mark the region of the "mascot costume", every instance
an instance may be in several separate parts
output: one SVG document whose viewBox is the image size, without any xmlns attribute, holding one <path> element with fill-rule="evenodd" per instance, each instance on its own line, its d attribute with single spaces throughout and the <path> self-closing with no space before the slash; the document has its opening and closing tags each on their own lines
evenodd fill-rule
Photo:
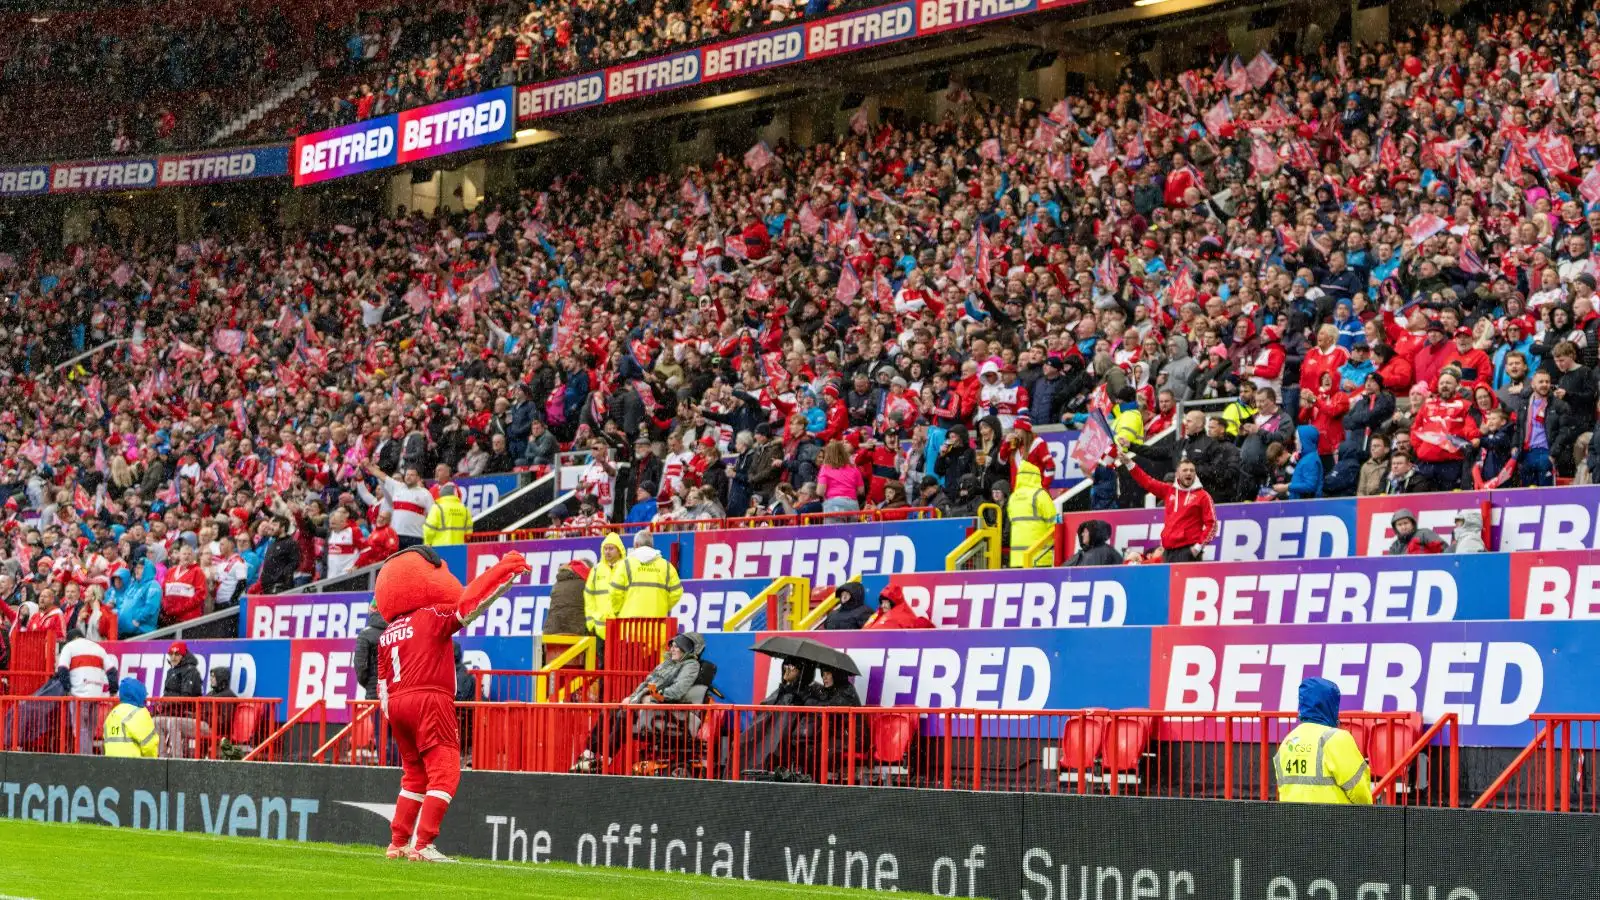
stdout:
<svg viewBox="0 0 1600 900">
<path fill-rule="evenodd" d="M 530 567 L 520 553 L 511 552 L 464 588 L 431 547 L 415 546 L 390 556 L 376 578 L 375 603 L 387 626 L 378 643 L 379 696 L 400 752 L 402 768 L 401 787 L 391 825 L 392 841 L 386 856 L 420 861 L 449 862 L 433 845 L 460 779 L 460 736 L 454 707 L 455 675 L 453 636 L 485 611 Z"/>
</svg>

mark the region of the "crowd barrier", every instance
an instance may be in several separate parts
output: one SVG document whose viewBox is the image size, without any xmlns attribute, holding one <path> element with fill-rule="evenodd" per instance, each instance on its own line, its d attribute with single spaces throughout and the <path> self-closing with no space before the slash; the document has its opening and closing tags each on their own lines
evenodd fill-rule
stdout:
<svg viewBox="0 0 1600 900">
<path fill-rule="evenodd" d="M 1408 509 L 1416 514 L 1419 527 L 1431 529 L 1450 541 L 1458 513 L 1489 511 L 1487 546 L 1500 551 L 1589 549 L 1600 545 L 1600 486 L 1578 486 L 1252 503 L 1221 504 L 1216 507 L 1219 530 L 1205 552 L 1205 559 L 1229 561 L 1381 556 L 1394 540 L 1391 519 L 1397 510 Z M 1165 512 L 1159 508 L 1064 513 L 1060 547 L 1063 560 L 1077 549 L 1077 527 L 1092 518 L 1108 522 L 1112 528 L 1112 544 L 1120 549 L 1151 550 L 1159 546 Z"/>
<path fill-rule="evenodd" d="M 656 778 L 512 773 L 466 770 L 438 843 L 443 851 L 468 857 L 699 874 L 723 879 L 1020 900 L 1141 897 L 1221 900 L 1278 897 L 1504 900 L 1585 896 L 1600 818 L 1391 806 L 1361 809 L 1240 801 L 1176 800 L 1049 793 L 973 792 Z M 358 845 L 377 859 L 389 838 L 388 816 L 398 789 L 397 772 L 387 768 L 273 764 L 231 765 L 186 761 L 131 761 L 0 753 L 0 814 L 14 818 Z"/>
<path fill-rule="evenodd" d="M 276 724 L 274 715 L 277 699 L 240 698 L 150 698 L 146 707 L 154 722 L 162 757 L 199 759 L 239 758 L 269 737 Z M 104 721 L 115 704 L 115 699 L 88 699 L 64 697 L 0 696 L 0 750 L 71 754 L 102 754 Z"/>
</svg>

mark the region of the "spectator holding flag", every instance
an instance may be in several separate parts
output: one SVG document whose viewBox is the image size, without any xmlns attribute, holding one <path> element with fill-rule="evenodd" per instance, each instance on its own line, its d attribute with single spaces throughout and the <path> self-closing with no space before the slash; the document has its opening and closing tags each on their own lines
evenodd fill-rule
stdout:
<svg viewBox="0 0 1600 900">
<path fill-rule="evenodd" d="M 1411 443 L 1417 455 L 1417 468 L 1423 478 L 1443 489 L 1453 490 L 1463 486 L 1465 475 L 1463 466 L 1478 441 L 1479 429 L 1471 414 L 1472 402 L 1470 398 L 1459 393 L 1459 373 L 1453 368 L 1442 371 L 1437 378 L 1438 390 L 1424 400 L 1420 409 L 1414 416 L 1410 432 Z"/>
<path fill-rule="evenodd" d="M 1201 561 L 1204 548 L 1214 537 L 1217 526 L 1214 504 L 1211 496 L 1200 483 L 1194 463 L 1186 459 L 1179 462 L 1171 484 L 1156 480 L 1144 472 L 1126 452 L 1116 454 L 1116 465 L 1127 470 L 1135 483 L 1162 502 L 1165 514 L 1162 535 L 1163 561 L 1173 563 Z"/>
</svg>

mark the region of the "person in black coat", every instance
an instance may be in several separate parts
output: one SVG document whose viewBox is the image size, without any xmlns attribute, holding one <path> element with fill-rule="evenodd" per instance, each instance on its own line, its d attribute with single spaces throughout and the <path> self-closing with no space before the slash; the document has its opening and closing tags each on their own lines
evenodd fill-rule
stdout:
<svg viewBox="0 0 1600 900">
<path fill-rule="evenodd" d="M 383 617 L 378 613 L 375 602 L 369 605 L 369 614 L 364 627 L 357 635 L 356 641 L 354 665 L 358 684 L 364 691 L 364 699 L 371 700 L 378 699 L 378 689 L 377 661 L 378 641 L 386 627 Z"/>
<path fill-rule="evenodd" d="M 1112 529 L 1108 522 L 1098 519 L 1092 519 L 1081 523 L 1077 530 L 1078 550 L 1064 563 L 1068 567 L 1111 565 L 1119 565 L 1123 563 L 1123 555 L 1111 545 Z"/>
<path fill-rule="evenodd" d="M 836 590 L 836 594 L 839 598 L 839 603 L 826 617 L 820 627 L 821 630 L 861 630 L 873 615 L 873 610 L 865 604 L 865 594 L 863 585 L 856 580 L 839 586 Z"/>
<path fill-rule="evenodd" d="M 965 426 L 956 425 L 947 430 L 945 441 L 939 449 L 934 465 L 934 472 L 947 487 L 959 484 L 962 479 L 968 475 L 976 473 L 976 456 L 971 446 L 969 434 Z"/>
<path fill-rule="evenodd" d="M 260 590 L 265 593 L 277 593 L 291 588 L 300 562 L 300 551 L 298 543 L 294 538 L 289 520 L 280 514 L 272 518 L 269 527 L 269 543 L 264 555 L 259 577 Z"/>
<path fill-rule="evenodd" d="M 186 643 L 179 641 L 171 645 L 166 655 L 168 667 L 164 680 L 162 698 L 187 697 L 199 697 L 203 695 L 205 682 L 200 672 L 196 656 L 188 650 Z"/>
</svg>

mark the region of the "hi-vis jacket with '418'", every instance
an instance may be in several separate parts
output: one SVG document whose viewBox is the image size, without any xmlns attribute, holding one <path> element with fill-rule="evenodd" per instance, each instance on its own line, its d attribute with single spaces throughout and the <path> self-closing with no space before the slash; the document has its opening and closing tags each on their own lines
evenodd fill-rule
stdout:
<svg viewBox="0 0 1600 900">
<path fill-rule="evenodd" d="M 1279 789 L 1279 801 L 1286 802 L 1355 805 L 1371 805 L 1373 801 L 1368 766 L 1352 735 L 1348 731 L 1312 722 L 1302 722 L 1282 741 L 1276 754 L 1274 770 Z"/>
</svg>

